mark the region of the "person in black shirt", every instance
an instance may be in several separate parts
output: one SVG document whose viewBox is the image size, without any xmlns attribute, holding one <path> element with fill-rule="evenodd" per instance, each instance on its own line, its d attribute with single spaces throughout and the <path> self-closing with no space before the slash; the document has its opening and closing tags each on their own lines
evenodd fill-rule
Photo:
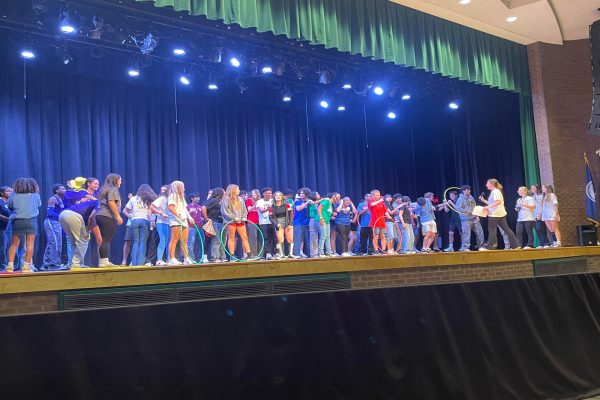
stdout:
<svg viewBox="0 0 600 400">
<path fill-rule="evenodd" d="M 8 207 L 8 200 L 12 191 L 11 187 L 5 186 L 0 187 L 0 267 L 4 269 L 7 264 L 7 257 L 6 250 L 7 246 L 6 239 L 6 231 L 8 224 L 9 218 L 11 213 Z"/>
</svg>

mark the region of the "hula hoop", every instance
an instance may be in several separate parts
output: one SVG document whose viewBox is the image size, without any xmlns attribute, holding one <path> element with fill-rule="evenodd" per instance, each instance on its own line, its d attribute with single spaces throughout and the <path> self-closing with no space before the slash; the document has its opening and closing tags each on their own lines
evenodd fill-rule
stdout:
<svg viewBox="0 0 600 400">
<path fill-rule="evenodd" d="M 187 244 L 183 244 L 183 237 L 182 233 L 183 229 L 183 224 L 179 224 L 180 230 L 180 245 L 183 250 L 184 256 L 189 259 L 195 264 L 202 264 L 204 259 L 204 239 L 202 234 L 197 226 L 194 221 L 194 226 L 199 237 L 201 250 L 200 257 L 199 261 L 192 258 L 189 254 Z"/>
<path fill-rule="evenodd" d="M 264 250 L 264 236 L 258 225 L 249 220 L 245 221 L 251 224 L 254 225 L 260 234 L 261 240 L 261 246 L 260 251 L 258 251 L 256 256 L 245 260 L 237 257 L 229 252 L 227 248 L 224 243 L 223 236 L 225 232 L 227 226 L 236 221 L 232 220 L 223 225 L 219 238 L 221 246 L 224 251 L 232 260 L 237 261 L 255 261 L 261 258 L 261 256 Z"/>
<path fill-rule="evenodd" d="M 400 234 L 400 238 L 402 237 L 402 229 L 399 225 L 397 221 L 393 220 L 394 225 Z M 400 239 L 400 243 L 395 247 L 395 251 L 396 253 L 400 252 L 400 251 L 402 247 L 402 239 Z M 378 225 L 376 224 L 383 218 L 385 218 L 385 214 L 384 216 L 380 216 L 377 220 L 376 219 L 374 225 Z M 378 243 L 380 241 L 376 241 L 377 245 L 375 249 L 375 250 L 380 251 L 381 251 L 381 249 Z M 390 239 L 385 238 L 386 242 Z M 386 225 L 386 234 L 387 232 L 387 223 Z M 387 221 L 386 219 L 386 222 L 391 222 L 393 221 Z M 396 238 L 392 238 L 393 241 Z M 383 228 L 377 228 L 380 229 L 385 229 Z M 373 229 L 372 227 L 369 228 Z"/>
<path fill-rule="evenodd" d="M 446 197 L 447 193 L 451 190 L 454 189 L 458 189 L 460 192 L 460 188 L 458 187 L 450 187 L 446 189 L 443 194 L 444 204 L 453 211 L 459 214 L 460 215 L 465 215 L 469 214 L 466 212 L 462 212 L 457 210 L 453 205 L 449 203 Z"/>
</svg>

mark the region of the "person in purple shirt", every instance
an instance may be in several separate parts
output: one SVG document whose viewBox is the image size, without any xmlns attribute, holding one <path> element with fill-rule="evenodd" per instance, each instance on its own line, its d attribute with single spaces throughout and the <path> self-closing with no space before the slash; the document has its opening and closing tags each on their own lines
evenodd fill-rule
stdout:
<svg viewBox="0 0 600 400">
<path fill-rule="evenodd" d="M 86 199 L 78 203 L 63 211 L 59 216 L 59 222 L 65 232 L 69 238 L 69 243 L 71 247 L 71 256 L 66 268 L 86 268 L 83 264 L 85 255 L 87 251 L 90 236 L 89 232 L 92 226 L 95 226 L 95 220 L 96 210 L 98 206 L 98 201 Z"/>
</svg>

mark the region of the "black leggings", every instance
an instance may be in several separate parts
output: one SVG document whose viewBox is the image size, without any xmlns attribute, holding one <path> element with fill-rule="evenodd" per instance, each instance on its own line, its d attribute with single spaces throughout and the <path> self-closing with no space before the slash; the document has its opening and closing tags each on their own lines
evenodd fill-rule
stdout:
<svg viewBox="0 0 600 400">
<path fill-rule="evenodd" d="M 360 227 L 360 240 L 359 251 L 362 255 L 363 254 L 367 253 L 369 248 L 372 247 L 371 242 L 372 244 L 373 234 L 373 230 L 371 227 L 367 226 L 368 227 Z"/>
<path fill-rule="evenodd" d="M 521 246 L 522 247 L 528 246 L 529 247 L 534 247 L 534 237 L 533 233 L 534 221 L 517 221 L 516 232 L 517 239 Z M 526 245 L 523 239 L 523 230 L 525 230 L 527 234 L 527 239 Z"/>
<path fill-rule="evenodd" d="M 508 236 L 511 248 L 513 249 L 518 247 L 517 239 L 514 233 L 510 228 L 507 223 L 506 216 L 502 217 L 488 217 L 488 239 L 486 247 L 489 249 L 495 249 L 497 246 L 497 228 L 499 225 Z"/>
<path fill-rule="evenodd" d="M 102 239 L 102 243 L 99 249 L 99 258 L 108 258 L 110 253 L 110 245 L 116 231 L 117 227 L 117 223 L 113 218 L 100 215 L 101 216 L 96 216 L 96 221 L 101 233 Z"/>
<path fill-rule="evenodd" d="M 347 253 L 348 251 L 350 225 L 345 225 L 335 224 L 336 228 L 339 235 L 339 239 L 341 243 L 341 252 L 343 253 Z"/>
<path fill-rule="evenodd" d="M 546 226 L 544 222 L 540 220 L 536 220 L 535 223 L 535 230 L 537 234 L 540 246 L 547 246 L 551 243 L 549 243 L 548 234 Z"/>
</svg>

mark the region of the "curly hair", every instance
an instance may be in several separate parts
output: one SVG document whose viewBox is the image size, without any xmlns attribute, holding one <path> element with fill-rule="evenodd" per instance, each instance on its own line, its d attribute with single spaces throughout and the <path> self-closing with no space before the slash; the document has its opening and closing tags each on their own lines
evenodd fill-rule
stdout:
<svg viewBox="0 0 600 400">
<path fill-rule="evenodd" d="M 39 193 L 39 186 L 36 180 L 32 178 L 27 178 L 21 177 L 16 179 L 13 183 L 12 187 L 14 192 L 19 194 L 34 193 Z"/>
</svg>

